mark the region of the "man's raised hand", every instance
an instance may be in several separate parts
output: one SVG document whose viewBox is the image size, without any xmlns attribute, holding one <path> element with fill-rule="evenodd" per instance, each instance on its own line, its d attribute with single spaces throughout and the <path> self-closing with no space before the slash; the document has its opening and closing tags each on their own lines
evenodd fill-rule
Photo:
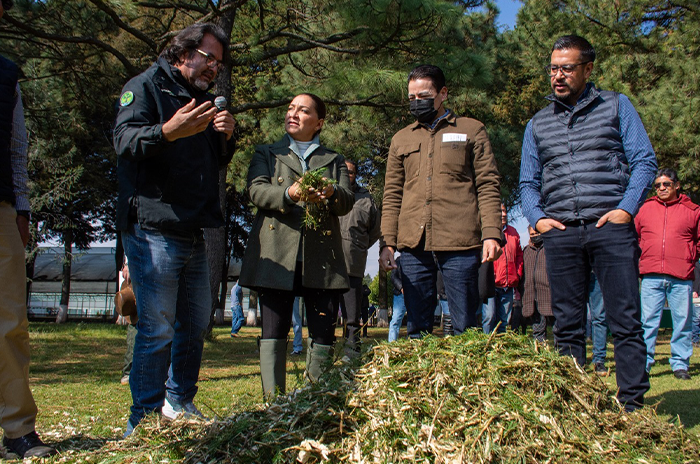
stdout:
<svg viewBox="0 0 700 464">
<path fill-rule="evenodd" d="M 162 127 L 163 136 L 168 141 L 174 141 L 178 139 L 188 137 L 204 131 L 217 114 L 217 108 L 209 101 L 195 107 L 196 102 L 193 98 L 190 102 L 178 110 Z"/>
</svg>

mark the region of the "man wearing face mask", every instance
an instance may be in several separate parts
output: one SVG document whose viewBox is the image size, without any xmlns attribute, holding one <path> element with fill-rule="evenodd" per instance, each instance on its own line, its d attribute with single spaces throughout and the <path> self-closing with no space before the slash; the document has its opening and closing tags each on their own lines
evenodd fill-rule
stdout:
<svg viewBox="0 0 700 464">
<path fill-rule="evenodd" d="M 408 337 L 419 338 L 424 334 L 432 332 L 433 312 L 436 305 L 436 281 L 438 269 L 442 272 L 455 335 L 459 335 L 468 327 L 477 327 L 476 312 L 480 302 L 478 288 L 478 270 L 480 262 L 492 261 L 499 257 L 501 236 L 500 183 L 496 163 L 484 125 L 477 120 L 458 116 L 444 106 L 448 93 L 443 72 L 436 66 L 424 65 L 413 68 L 408 78 L 408 93 L 411 113 L 417 120 L 393 136 L 387 162 L 381 228 L 383 239 L 379 264 L 383 270 L 395 269 L 394 254 L 398 249 L 401 253 L 404 294 L 408 316 Z"/>
</svg>

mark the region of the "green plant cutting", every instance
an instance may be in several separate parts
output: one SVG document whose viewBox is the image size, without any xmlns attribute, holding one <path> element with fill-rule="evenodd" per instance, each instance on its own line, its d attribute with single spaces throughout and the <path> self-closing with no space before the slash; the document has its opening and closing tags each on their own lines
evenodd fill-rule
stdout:
<svg viewBox="0 0 700 464">
<path fill-rule="evenodd" d="M 317 230 L 325 222 L 329 215 L 328 200 L 316 203 L 309 202 L 310 194 L 322 191 L 329 185 L 334 185 L 338 183 L 333 179 L 326 179 L 323 175 L 326 171 L 325 167 L 306 172 L 299 180 L 300 201 L 304 202 L 305 215 L 303 224 L 306 229 Z"/>
</svg>

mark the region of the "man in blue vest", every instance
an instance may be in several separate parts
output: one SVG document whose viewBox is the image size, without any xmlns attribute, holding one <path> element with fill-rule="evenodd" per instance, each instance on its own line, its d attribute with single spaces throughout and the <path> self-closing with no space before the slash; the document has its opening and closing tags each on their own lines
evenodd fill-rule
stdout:
<svg viewBox="0 0 700 464">
<path fill-rule="evenodd" d="M 536 114 L 527 125 L 523 142 L 520 184 L 523 211 L 530 224 L 542 234 L 547 255 L 547 267 L 551 288 L 553 313 L 556 320 L 554 332 L 556 344 L 561 354 L 573 356 L 581 367 L 586 361 L 585 320 L 590 271 L 595 271 L 602 291 L 607 321 L 614 340 L 618 397 L 627 412 L 642 406 L 649 382 L 645 367 L 645 349 L 641 319 L 638 277 L 639 250 L 633 219 L 646 197 L 657 168 L 656 157 L 639 116 L 627 97 L 615 92 L 599 90 L 588 80 L 594 68 L 595 50 L 585 38 L 571 35 L 560 37 L 554 44 L 550 63 L 546 68 L 553 92 L 548 98 L 552 103 Z"/>
<path fill-rule="evenodd" d="M 45 445 L 34 430 L 37 410 L 29 385 L 29 342 L 26 300 L 25 248 L 29 238 L 29 207 L 27 179 L 27 135 L 18 80 L 19 68 L 12 62 L 0 55 L 0 282 L 0 354 L 0 422 L 4 435 L 2 443 L 8 454 L 14 454 L 20 458 L 43 457 L 55 453 L 54 449 Z M 12 6 L 12 1 L 4 0 L 0 3 L 0 19 Z"/>
</svg>

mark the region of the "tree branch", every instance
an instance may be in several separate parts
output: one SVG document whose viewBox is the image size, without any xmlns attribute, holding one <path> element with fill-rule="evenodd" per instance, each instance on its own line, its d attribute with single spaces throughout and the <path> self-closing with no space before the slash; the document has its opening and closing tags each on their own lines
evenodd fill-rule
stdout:
<svg viewBox="0 0 700 464">
<path fill-rule="evenodd" d="M 326 42 L 313 40 L 302 36 L 301 35 L 288 32 L 280 32 L 279 36 L 295 39 L 301 42 L 303 42 L 322 48 L 341 53 L 358 54 L 361 52 L 359 49 L 346 49 L 330 46 Z M 330 36 L 327 40 L 332 40 L 334 36 Z M 337 42 L 336 40 L 331 43 Z M 339 40 L 344 40 L 344 38 Z"/>
<path fill-rule="evenodd" d="M 363 26 L 341 34 L 337 34 L 321 39 L 314 41 L 310 39 L 299 39 L 304 41 L 299 43 L 290 44 L 284 47 L 279 47 L 270 49 L 261 54 L 254 57 L 243 57 L 233 60 L 233 66 L 244 66 L 253 63 L 258 63 L 265 60 L 290 53 L 308 50 L 316 48 L 326 48 L 341 53 L 346 53 L 359 54 L 359 50 L 346 50 L 334 47 L 330 47 L 331 44 L 347 40 L 356 36 L 368 28 Z M 278 35 L 290 34 L 281 32 Z"/>
<path fill-rule="evenodd" d="M 145 43 L 154 51 L 157 49 L 156 43 L 149 37 L 141 31 L 123 22 L 117 13 L 111 8 L 104 4 L 103 0 L 90 0 L 97 8 L 107 14 L 115 23 L 119 27 Z"/>
<path fill-rule="evenodd" d="M 157 9 L 172 9 L 173 7 L 187 11 L 194 11 L 204 15 L 208 14 L 210 12 L 208 8 L 204 7 L 199 7 L 194 5 L 190 2 L 174 2 L 160 3 L 143 1 L 141 2 L 137 2 L 137 5 L 150 8 Z"/>
<path fill-rule="evenodd" d="M 43 39 L 66 43 L 79 43 L 93 45 L 98 47 L 111 54 L 123 64 L 128 74 L 133 76 L 139 73 L 139 69 L 132 65 L 128 58 L 118 50 L 110 45 L 99 40 L 93 37 L 78 37 L 66 36 L 58 34 L 47 33 L 29 26 L 6 15 L 4 19 L 9 23 L 18 29 Z"/>
</svg>

